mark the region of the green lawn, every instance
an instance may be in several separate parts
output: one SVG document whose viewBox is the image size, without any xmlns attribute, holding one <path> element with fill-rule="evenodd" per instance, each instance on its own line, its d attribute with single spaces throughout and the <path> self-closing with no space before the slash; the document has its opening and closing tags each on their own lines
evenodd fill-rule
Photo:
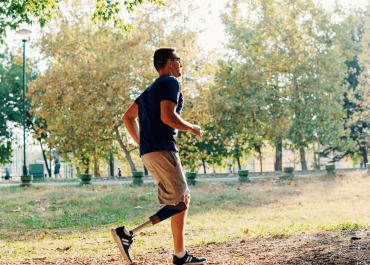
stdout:
<svg viewBox="0 0 370 265">
<path fill-rule="evenodd" d="M 187 222 L 187 244 L 196 245 L 212 242 L 226 241 L 235 238 L 261 236 L 270 234 L 287 235 L 300 231 L 342 229 L 369 225 L 370 205 L 370 178 L 363 173 L 353 172 L 333 180 L 323 180 L 321 176 L 308 176 L 300 177 L 289 183 L 274 183 L 272 179 L 261 179 L 248 183 L 229 182 L 201 183 L 191 189 L 192 199 Z M 135 187 L 126 185 L 81 187 L 77 186 L 51 187 L 33 187 L 25 189 L 20 187 L 0 188 L 0 239 L 1 259 L 20 259 L 36 257 L 81 256 L 100 256 L 104 254 L 118 253 L 118 249 L 111 238 L 109 228 L 124 224 L 131 228 L 143 222 L 161 207 L 157 204 L 156 185 L 147 184 L 141 187 Z M 140 235 L 136 237 L 133 252 L 141 252 L 162 247 L 172 249 L 172 243 L 169 220 L 147 229 Z"/>
</svg>

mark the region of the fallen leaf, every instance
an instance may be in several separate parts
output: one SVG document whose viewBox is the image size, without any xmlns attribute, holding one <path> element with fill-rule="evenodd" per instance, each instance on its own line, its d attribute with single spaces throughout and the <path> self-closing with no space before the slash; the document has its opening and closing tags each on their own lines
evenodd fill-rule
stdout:
<svg viewBox="0 0 370 265">
<path fill-rule="evenodd" d="M 136 203 L 135 206 L 139 206 L 139 203 Z"/>
<path fill-rule="evenodd" d="M 10 212 L 14 212 L 13 209 L 9 209 L 6 211 Z"/>
<path fill-rule="evenodd" d="M 36 189 L 39 190 L 41 188 L 38 186 L 36 186 Z"/>
<path fill-rule="evenodd" d="M 41 234 L 39 238 L 38 237 L 38 241 L 44 240 L 45 238 L 45 234 Z"/>
<path fill-rule="evenodd" d="M 14 212 L 19 211 L 21 211 L 20 207 L 18 205 L 14 210 Z"/>
<path fill-rule="evenodd" d="M 88 212 L 92 210 L 89 208 L 85 208 L 85 212 L 86 211 Z"/>
<path fill-rule="evenodd" d="M 23 189 L 26 190 L 27 188 L 27 186 L 24 186 Z"/>
<path fill-rule="evenodd" d="M 247 234 L 249 233 L 249 229 L 248 228 L 244 230 L 244 233 Z"/>
<path fill-rule="evenodd" d="M 208 193 L 212 194 L 216 189 L 215 187 Z"/>
<path fill-rule="evenodd" d="M 250 188 L 246 187 L 245 190 L 245 192 L 250 192 Z"/>
<path fill-rule="evenodd" d="M 294 186 L 298 186 L 298 183 L 294 183 Z"/>
<path fill-rule="evenodd" d="M 44 260 L 48 257 L 33 257 L 35 258 L 31 258 L 34 260 Z"/>
<path fill-rule="evenodd" d="M 238 258 L 240 259 L 236 260 L 236 262 L 242 262 L 244 260 L 242 258 Z"/>
</svg>

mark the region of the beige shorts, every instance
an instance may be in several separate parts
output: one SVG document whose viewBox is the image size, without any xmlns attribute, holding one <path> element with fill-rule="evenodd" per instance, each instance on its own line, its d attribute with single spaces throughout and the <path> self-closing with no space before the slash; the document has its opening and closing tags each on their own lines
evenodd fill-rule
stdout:
<svg viewBox="0 0 370 265">
<path fill-rule="evenodd" d="M 181 164 L 179 154 L 176 152 L 172 152 L 165 150 L 163 151 L 159 151 L 148 153 L 142 156 L 141 157 L 143 163 L 150 173 L 151 173 L 158 183 L 158 198 L 160 204 L 171 205 L 177 205 L 179 202 L 184 201 L 185 196 L 190 193 L 186 180 L 184 172 Z"/>
</svg>

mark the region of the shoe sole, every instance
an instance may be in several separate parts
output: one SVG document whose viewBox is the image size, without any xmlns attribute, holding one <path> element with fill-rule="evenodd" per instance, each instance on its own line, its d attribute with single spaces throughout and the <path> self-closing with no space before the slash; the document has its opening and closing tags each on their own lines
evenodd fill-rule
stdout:
<svg viewBox="0 0 370 265">
<path fill-rule="evenodd" d="M 204 262 L 199 262 L 185 263 L 184 263 L 180 265 L 193 264 L 204 264 L 208 261 L 202 261 Z M 177 265 L 179 264 L 175 264 L 175 263 L 172 265 Z"/>
<path fill-rule="evenodd" d="M 116 242 L 121 253 L 121 254 L 126 261 L 127 262 L 130 264 L 134 263 L 131 261 L 130 260 L 123 248 L 122 243 L 119 236 L 116 233 L 115 229 L 113 227 L 111 230 L 111 233 L 115 241 Z"/>
</svg>

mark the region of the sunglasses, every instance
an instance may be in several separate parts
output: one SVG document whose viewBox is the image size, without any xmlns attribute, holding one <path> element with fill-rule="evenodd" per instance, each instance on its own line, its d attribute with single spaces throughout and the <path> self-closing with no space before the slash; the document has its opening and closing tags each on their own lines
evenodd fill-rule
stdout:
<svg viewBox="0 0 370 265">
<path fill-rule="evenodd" d="M 183 62 L 181 62 L 181 58 L 180 57 L 177 57 L 169 59 L 172 61 L 175 60 L 179 60 L 177 61 L 181 64 L 183 64 Z"/>
</svg>

